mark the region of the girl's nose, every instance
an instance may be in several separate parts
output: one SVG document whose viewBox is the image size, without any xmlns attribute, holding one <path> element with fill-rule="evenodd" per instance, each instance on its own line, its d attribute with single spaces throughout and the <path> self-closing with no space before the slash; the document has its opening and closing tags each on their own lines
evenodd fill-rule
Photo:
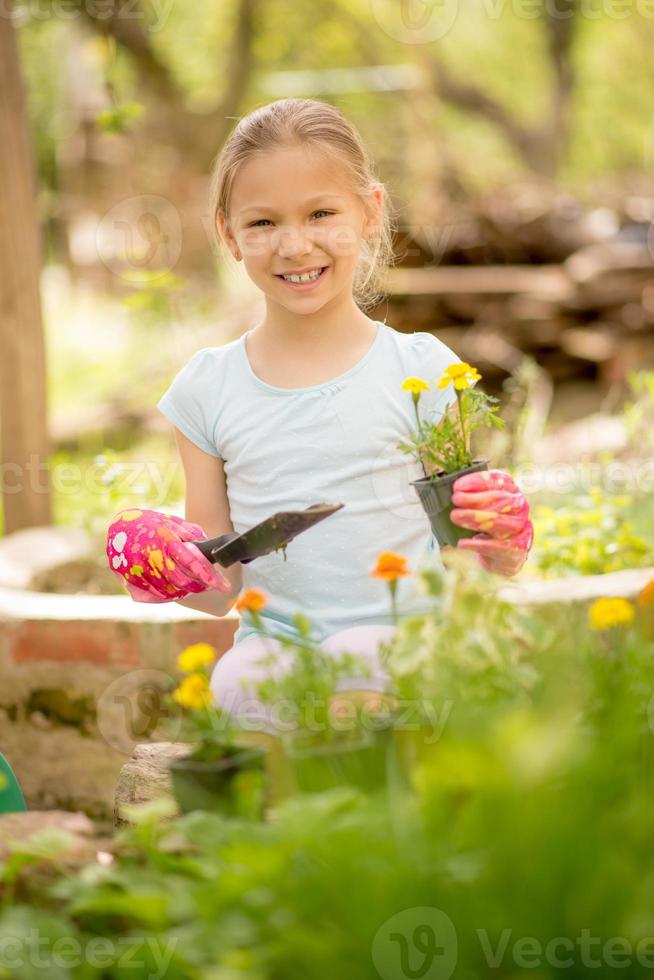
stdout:
<svg viewBox="0 0 654 980">
<path fill-rule="evenodd" d="M 288 257 L 309 252 L 312 250 L 312 243 L 309 237 L 305 231 L 288 226 L 278 228 L 278 239 L 276 243 L 276 250 L 281 257 Z"/>
</svg>

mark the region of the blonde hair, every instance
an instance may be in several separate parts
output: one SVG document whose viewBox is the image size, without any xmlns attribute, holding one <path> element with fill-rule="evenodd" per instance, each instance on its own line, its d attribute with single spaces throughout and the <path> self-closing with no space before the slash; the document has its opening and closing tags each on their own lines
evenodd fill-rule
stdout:
<svg viewBox="0 0 654 980">
<path fill-rule="evenodd" d="M 371 238 L 361 242 L 362 256 L 355 271 L 353 282 L 353 293 L 356 303 L 364 310 L 374 306 L 384 297 L 383 282 L 385 270 L 393 264 L 393 218 L 391 202 L 385 186 L 376 176 L 365 146 L 356 128 L 336 107 L 322 101 L 308 98 L 284 98 L 255 109 L 240 119 L 219 152 L 213 167 L 210 186 L 210 209 L 213 233 L 220 248 L 223 244 L 217 225 L 218 213 L 228 217 L 231 192 L 237 172 L 243 163 L 256 154 L 283 147 L 298 145 L 318 150 L 336 157 L 347 170 L 353 192 L 363 199 L 379 186 L 382 193 L 382 207 L 379 221 Z"/>
</svg>

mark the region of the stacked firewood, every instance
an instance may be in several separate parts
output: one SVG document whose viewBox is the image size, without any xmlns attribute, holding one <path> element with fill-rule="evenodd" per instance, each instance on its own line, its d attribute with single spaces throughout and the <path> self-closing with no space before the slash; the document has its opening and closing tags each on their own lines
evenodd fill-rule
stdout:
<svg viewBox="0 0 654 980">
<path fill-rule="evenodd" d="M 388 298 L 374 312 L 399 330 L 431 330 L 462 357 L 479 365 L 492 377 L 513 369 L 527 353 L 546 371 L 554 383 L 586 376 L 608 385 L 623 383 L 630 369 L 654 366 L 654 197 L 631 196 L 613 205 L 588 210 L 560 192 L 546 198 L 534 194 L 526 206 L 498 198 L 437 229 L 424 227 L 396 233 L 397 264 L 387 275 Z"/>
</svg>

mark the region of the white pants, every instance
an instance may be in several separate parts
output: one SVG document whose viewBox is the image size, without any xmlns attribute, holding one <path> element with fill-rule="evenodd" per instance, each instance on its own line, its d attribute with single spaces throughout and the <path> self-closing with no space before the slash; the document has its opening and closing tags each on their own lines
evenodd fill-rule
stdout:
<svg viewBox="0 0 654 980">
<path fill-rule="evenodd" d="M 297 699 L 276 698 L 273 702 L 262 701 L 255 685 L 269 677 L 278 678 L 287 673 L 292 662 L 292 655 L 277 639 L 252 635 L 233 645 L 218 661 L 211 675 L 211 686 L 215 703 L 228 712 L 243 727 L 281 736 L 294 730 L 298 723 Z M 328 655 L 338 656 L 343 653 L 351 653 L 364 660 L 369 673 L 365 676 L 341 678 L 336 684 L 337 691 L 354 690 L 381 692 L 387 691 L 389 678 L 381 663 L 379 652 L 380 643 L 389 643 L 396 629 L 394 625 L 371 624 L 350 627 L 329 636 L 318 645 Z M 327 707 L 314 692 L 306 691 L 306 714 L 302 722 L 307 725 L 307 719 L 323 717 Z"/>
</svg>

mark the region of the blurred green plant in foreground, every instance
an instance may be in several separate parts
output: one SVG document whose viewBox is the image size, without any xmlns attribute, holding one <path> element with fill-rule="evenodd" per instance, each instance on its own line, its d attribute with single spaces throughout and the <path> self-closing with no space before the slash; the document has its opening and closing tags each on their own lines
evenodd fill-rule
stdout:
<svg viewBox="0 0 654 980">
<path fill-rule="evenodd" d="M 654 773 L 653 694 L 654 587 L 645 588 L 638 604 L 606 598 L 587 610 L 584 606 L 536 608 L 515 620 L 503 608 L 490 578 L 457 558 L 443 575 L 434 571 L 422 579 L 434 602 L 434 613 L 406 620 L 388 653 L 388 663 L 416 697 L 451 705 L 435 740 L 419 724 L 411 729 L 396 718 L 401 777 L 374 794 L 343 786 L 325 792 L 294 794 L 277 804 L 265 822 L 195 811 L 177 818 L 167 800 L 130 808 L 134 825 L 117 832 L 110 850 L 70 875 L 66 861 L 67 835 L 48 830 L 32 841 L 12 844 L 1 867 L 0 970 L 20 980 L 48 975 L 73 980 L 122 977 L 128 946 L 141 975 L 220 980 L 323 980 L 336 975 L 358 980 L 421 975 L 476 980 L 484 974 L 513 979 L 527 969 L 540 978 L 560 976 L 563 962 L 574 977 L 609 975 L 619 961 L 622 977 L 651 977 L 654 937 L 650 864 L 654 840 L 650 793 Z M 40 968 L 30 952 L 30 935 L 39 937 Z M 26 967 L 7 973 L 9 951 L 15 964 L 21 954 Z M 434 682 L 419 683 L 432 661 Z"/>
</svg>

